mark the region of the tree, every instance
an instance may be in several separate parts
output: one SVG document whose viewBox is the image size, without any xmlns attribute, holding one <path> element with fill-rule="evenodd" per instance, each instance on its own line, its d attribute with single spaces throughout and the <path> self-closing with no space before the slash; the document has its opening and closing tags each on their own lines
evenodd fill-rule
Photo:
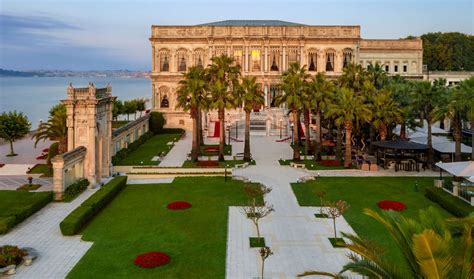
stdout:
<svg viewBox="0 0 474 279">
<path fill-rule="evenodd" d="M 336 90 L 336 95 L 332 103 L 328 105 L 327 110 L 325 113 L 327 116 L 334 117 L 337 126 L 344 125 L 345 133 L 345 155 L 344 164 L 346 168 L 350 167 L 352 163 L 352 151 L 351 132 L 355 122 L 369 122 L 371 118 L 371 112 L 369 107 L 365 102 L 363 96 L 355 95 L 353 90 L 344 87 Z"/>
<path fill-rule="evenodd" d="M 332 203 L 329 203 L 327 208 L 326 209 L 326 214 L 327 214 L 329 218 L 333 219 L 334 237 L 335 241 L 337 241 L 337 240 L 336 219 L 344 214 L 344 212 L 348 209 L 349 205 L 344 201 L 340 200 L 337 201 Z"/>
<path fill-rule="evenodd" d="M 353 90 L 357 95 L 361 94 L 361 90 L 364 83 L 368 78 L 367 76 L 367 72 L 364 70 L 360 64 L 356 64 L 352 63 L 343 68 L 343 73 L 339 78 L 339 84 L 341 87 L 345 87 Z"/>
<path fill-rule="evenodd" d="M 264 104 L 264 98 L 259 86 L 256 82 L 256 77 L 243 77 L 238 96 L 238 103 L 243 104 L 243 109 L 245 112 L 245 132 L 244 155 L 244 161 L 251 162 L 250 141 L 250 114 L 254 107 L 259 106 Z"/>
<path fill-rule="evenodd" d="M 385 89 L 381 89 L 373 96 L 372 96 L 370 104 L 371 109 L 373 118 L 372 125 L 378 130 L 381 141 L 386 140 L 387 132 L 387 127 L 394 123 L 398 123 L 402 122 L 402 112 L 397 103 L 392 99 L 392 94 L 389 90 Z"/>
<path fill-rule="evenodd" d="M 219 161 L 224 161 L 225 130 L 224 121 L 225 123 L 225 109 L 236 108 L 236 98 L 234 90 L 238 87 L 238 79 L 240 75 L 240 69 L 235 64 L 233 58 L 223 55 L 211 58 L 212 64 L 207 69 L 209 84 L 209 89 L 211 97 L 211 108 L 218 109 L 218 117 L 220 124 Z"/>
<path fill-rule="evenodd" d="M 66 152 L 68 147 L 67 144 L 67 123 L 66 125 L 67 115 L 66 110 L 55 110 L 54 114 L 50 115 L 47 122 L 44 122 L 39 125 L 37 130 L 33 137 L 31 137 L 35 139 L 35 147 L 40 140 L 46 141 L 44 140 L 58 141 L 58 150 L 60 154 Z"/>
<path fill-rule="evenodd" d="M 406 140 L 406 126 L 413 127 L 416 125 L 415 120 L 415 116 L 413 112 L 413 108 L 411 92 L 412 92 L 413 83 L 405 81 L 404 79 L 398 76 L 399 77 L 393 78 L 388 86 L 389 90 L 392 92 L 394 101 L 398 104 L 398 106 L 401 110 L 401 120 L 400 131 L 399 138 Z"/>
<path fill-rule="evenodd" d="M 113 110 L 112 108 L 113 119 L 117 120 L 118 116 L 122 114 L 124 114 L 124 106 L 122 101 L 117 99 L 116 98 L 113 102 Z"/>
<path fill-rule="evenodd" d="M 250 201 L 249 205 L 242 208 L 242 213 L 249 219 L 253 222 L 257 230 L 257 237 L 260 242 L 261 238 L 260 235 L 259 220 L 267 216 L 274 211 L 273 206 L 265 202 L 260 206 L 257 202 L 258 197 L 263 199 L 266 194 L 270 193 L 272 189 L 263 185 L 256 185 L 248 184 L 243 187 Z"/>
<path fill-rule="evenodd" d="M 289 65 L 289 69 L 282 73 L 282 77 L 281 88 L 284 93 L 276 97 L 275 101 L 276 105 L 286 103 L 288 108 L 291 112 L 293 117 L 293 134 L 294 132 L 293 141 L 293 160 L 300 160 L 299 143 L 298 141 L 299 137 L 299 128 L 300 124 L 298 120 L 298 111 L 302 108 L 302 104 L 306 88 L 305 85 L 305 81 L 310 77 L 306 72 L 306 66 L 300 67 L 299 63 L 293 63 Z"/>
<path fill-rule="evenodd" d="M 13 146 L 13 142 L 22 138 L 28 133 L 31 127 L 31 124 L 26 116 L 21 112 L 13 111 L 8 112 L 3 112 L 0 116 L 0 138 L 4 139 L 10 143 L 10 153 L 6 156 L 16 156 Z"/>
<path fill-rule="evenodd" d="M 200 153 L 198 129 L 199 107 L 202 106 L 206 98 L 206 85 L 204 71 L 200 68 L 196 67 L 192 67 L 184 74 L 184 78 L 179 83 L 179 88 L 177 92 L 177 107 L 189 112 L 193 122 L 193 135 L 191 155 L 192 161 L 197 162 L 199 153 Z"/>
<path fill-rule="evenodd" d="M 316 127 L 315 144 L 314 159 L 319 161 L 320 157 L 322 139 L 322 123 L 321 119 L 322 115 L 322 111 L 325 107 L 327 103 L 326 101 L 334 91 L 334 84 L 330 81 L 328 81 L 323 73 L 319 73 L 308 83 L 309 90 L 311 97 L 314 102 L 314 109 L 316 113 Z"/>
<path fill-rule="evenodd" d="M 266 259 L 272 255 L 274 254 L 270 248 L 271 247 L 262 247 L 259 249 L 259 253 L 261 258 L 261 278 L 263 279 L 264 277 L 264 271 L 265 263 Z"/>
<path fill-rule="evenodd" d="M 326 192 L 324 191 L 320 191 L 315 194 L 319 197 L 320 201 L 320 214 L 323 215 L 324 213 L 323 207 L 324 205 L 324 197 L 326 196 Z"/>
<path fill-rule="evenodd" d="M 146 109 L 146 100 L 142 98 L 134 100 L 136 101 L 136 105 L 137 111 L 141 112 L 140 113 L 140 118 L 142 115 L 143 111 L 147 110 Z"/>
<path fill-rule="evenodd" d="M 135 114 L 137 110 L 137 104 L 136 100 L 132 99 L 133 100 L 125 100 L 123 104 L 123 109 L 125 114 L 127 114 L 127 121 L 129 121 L 130 120 L 129 116 L 131 115 L 129 114 Z"/>
<path fill-rule="evenodd" d="M 472 267 L 472 255 L 473 251 L 472 230 L 474 223 L 474 216 L 459 220 L 443 220 L 438 211 L 431 207 L 426 210 L 421 210 L 417 219 L 406 218 L 396 211 L 389 211 L 381 215 L 369 209 L 363 211 L 381 224 L 390 235 L 403 255 L 404 262 L 395 262 L 387 260 L 384 248 L 377 243 L 359 237 L 355 235 L 342 233 L 352 242 L 345 247 L 353 252 L 347 256 L 352 261 L 345 265 L 339 273 L 333 274 L 325 272 L 311 271 L 298 275 L 300 277 L 314 275 L 321 275 L 336 278 L 345 278 L 343 273 L 348 271 L 372 278 L 450 278 L 457 279 L 472 278 L 474 274 Z"/>
<path fill-rule="evenodd" d="M 471 135 L 471 145 L 472 149 L 471 158 L 474 162 L 474 77 L 471 77 L 462 81 L 459 85 L 458 91 L 460 96 L 458 97 L 462 100 L 462 104 L 464 104 L 464 109 L 467 115 L 467 118 L 470 123 Z"/>
<path fill-rule="evenodd" d="M 375 88 L 379 90 L 383 88 L 388 82 L 388 77 L 386 73 L 380 64 L 376 63 L 375 65 L 369 64 L 367 68 L 367 72 L 366 73 L 368 80 L 370 80 L 375 87 Z"/>
<path fill-rule="evenodd" d="M 49 115 L 52 116 L 56 114 L 60 114 L 61 113 L 66 114 L 66 107 L 63 103 L 59 103 L 55 105 L 49 110 Z"/>
</svg>

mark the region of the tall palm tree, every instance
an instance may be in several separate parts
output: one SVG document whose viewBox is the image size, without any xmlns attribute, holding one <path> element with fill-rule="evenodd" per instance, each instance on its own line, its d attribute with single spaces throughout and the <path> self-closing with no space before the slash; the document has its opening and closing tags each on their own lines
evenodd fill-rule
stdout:
<svg viewBox="0 0 474 279">
<path fill-rule="evenodd" d="M 193 122 L 193 134 L 191 154 L 191 158 L 194 162 L 198 160 L 199 152 L 200 154 L 198 125 L 201 125 L 199 119 L 200 107 L 203 106 L 206 99 L 206 84 L 204 72 L 201 68 L 195 67 L 191 67 L 183 76 L 184 78 L 179 81 L 179 88 L 177 92 L 177 108 L 181 108 L 185 111 L 189 111 Z"/>
<path fill-rule="evenodd" d="M 302 104 L 305 92 L 305 83 L 309 76 L 306 72 L 306 66 L 301 67 L 299 63 L 296 62 L 289 65 L 289 69 L 282 73 L 282 78 L 281 87 L 283 94 L 279 95 L 275 100 L 276 105 L 279 105 L 283 103 L 286 103 L 293 116 L 293 160 L 300 160 L 299 143 L 298 141 L 299 137 L 299 130 L 298 111 L 302 108 Z"/>
<path fill-rule="evenodd" d="M 413 113 L 412 98 L 411 94 L 412 90 L 413 83 L 404 80 L 400 78 L 393 78 L 388 87 L 392 92 L 394 101 L 397 103 L 402 112 L 401 117 L 402 117 L 401 121 L 399 138 L 406 139 L 406 129 L 407 125 L 411 127 L 415 126 L 415 118 Z"/>
<path fill-rule="evenodd" d="M 322 130 L 321 121 L 322 111 L 326 105 L 326 100 L 328 99 L 335 89 L 334 82 L 328 81 L 323 73 L 319 73 L 311 79 L 308 85 L 309 91 L 310 96 L 313 101 L 313 107 L 316 113 L 316 129 L 315 142 L 314 159 L 319 161 L 320 157 L 322 139 Z"/>
<path fill-rule="evenodd" d="M 67 151 L 68 146 L 67 139 L 67 125 L 66 123 L 67 115 L 65 107 L 63 106 L 65 108 L 56 110 L 50 115 L 47 122 L 44 122 L 39 125 L 37 130 L 33 137 L 35 140 L 35 148 L 40 140 L 44 141 L 48 139 L 52 141 L 58 141 L 58 152 L 61 154 Z"/>
<path fill-rule="evenodd" d="M 352 149 L 351 134 L 354 124 L 355 123 L 369 122 L 371 118 L 371 111 L 369 107 L 365 102 L 364 97 L 360 95 L 356 95 L 353 90 L 343 87 L 336 90 L 336 95 L 333 102 L 329 104 L 325 113 L 328 116 L 335 118 L 336 125 L 344 125 L 345 133 L 345 157 L 344 164 L 346 168 L 351 167 L 351 153 Z"/>
<path fill-rule="evenodd" d="M 353 90 L 356 94 L 360 94 L 364 83 L 368 78 L 367 73 L 362 67 L 360 64 L 356 64 L 352 63 L 343 68 L 343 73 L 339 78 L 339 83 L 341 87 L 345 87 Z"/>
<path fill-rule="evenodd" d="M 233 58 L 224 55 L 211 58 L 212 64 L 208 67 L 207 71 L 212 102 L 210 107 L 218 110 L 218 118 L 220 122 L 220 132 L 219 155 L 219 161 L 224 161 L 225 129 L 224 123 L 225 121 L 225 110 L 236 107 L 237 102 L 234 90 L 238 85 L 238 81 L 240 74 L 240 69 L 235 64 Z"/>
<path fill-rule="evenodd" d="M 381 64 L 376 63 L 375 65 L 370 64 L 367 68 L 367 77 L 377 89 L 381 89 L 386 85 L 388 81 L 388 77 Z"/>
<path fill-rule="evenodd" d="M 253 109 L 257 106 L 264 105 L 264 97 L 256 81 L 256 76 L 249 77 L 251 76 L 242 78 L 242 83 L 239 89 L 239 95 L 238 97 L 239 103 L 243 105 L 243 109 L 245 112 L 245 131 L 244 154 L 244 161 L 251 162 L 250 141 L 250 115 Z"/>
<path fill-rule="evenodd" d="M 463 96 L 459 98 L 463 99 L 462 103 L 464 104 L 468 120 L 470 122 L 471 136 L 471 145 L 472 147 L 471 160 L 474 161 L 474 77 L 470 77 L 469 79 L 466 79 L 460 83 L 459 88 L 459 94 Z"/>
<path fill-rule="evenodd" d="M 398 262 L 388 261 L 385 257 L 384 250 L 375 243 L 351 234 L 342 234 L 352 242 L 346 246 L 352 253 L 347 256 L 352 261 L 345 265 L 339 273 L 333 274 L 325 272 L 311 271 L 298 275 L 300 277 L 314 275 L 321 275 L 336 278 L 347 278 L 343 273 L 348 271 L 372 278 L 402 279 L 407 278 L 457 278 L 455 279 L 473 278 L 474 274 L 472 267 L 472 255 L 473 251 L 472 230 L 474 223 L 474 218 L 470 217 L 459 220 L 443 220 L 438 211 L 431 207 L 420 211 L 418 220 L 406 218 L 398 212 L 390 211 L 381 215 L 369 209 L 365 209 L 365 213 L 380 223 L 395 241 L 397 246 L 404 256 L 404 262 Z"/>
<path fill-rule="evenodd" d="M 394 123 L 400 123 L 402 119 L 402 111 L 394 100 L 391 92 L 387 89 L 380 89 L 370 100 L 370 105 L 372 113 L 373 118 L 372 123 L 373 127 L 377 129 L 379 133 L 381 140 L 386 140 L 387 132 L 387 127 Z"/>
</svg>

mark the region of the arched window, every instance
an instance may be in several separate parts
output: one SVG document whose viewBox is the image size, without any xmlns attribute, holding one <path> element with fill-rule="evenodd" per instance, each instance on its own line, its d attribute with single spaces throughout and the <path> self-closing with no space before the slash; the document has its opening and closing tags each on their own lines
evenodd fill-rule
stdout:
<svg viewBox="0 0 474 279">
<path fill-rule="evenodd" d="M 326 72 L 333 72 L 334 70 L 334 66 L 335 52 L 332 50 L 328 50 L 326 53 Z"/>
<path fill-rule="evenodd" d="M 279 71 L 279 70 L 278 66 L 276 62 L 276 58 L 275 54 L 273 54 L 272 63 L 271 67 L 270 68 L 271 71 Z"/>
<path fill-rule="evenodd" d="M 242 64 L 243 50 L 239 48 L 234 48 L 233 55 L 233 57 L 235 62 L 236 68 L 237 66 L 240 70 Z"/>
<path fill-rule="evenodd" d="M 308 54 L 308 64 L 309 62 L 308 70 L 311 71 L 317 71 L 317 51 L 315 50 L 310 50 Z"/>
<path fill-rule="evenodd" d="M 198 68 L 203 69 L 204 67 L 204 53 L 205 53 L 204 49 L 196 49 L 194 52 L 194 65 Z"/>
<path fill-rule="evenodd" d="M 177 68 L 179 72 L 185 72 L 187 69 L 187 52 L 185 49 L 181 49 L 177 51 Z"/>
<path fill-rule="evenodd" d="M 161 101 L 160 106 L 162 108 L 169 108 L 169 103 L 167 95 L 164 95 Z"/>
<path fill-rule="evenodd" d="M 168 50 L 160 50 L 159 54 L 160 60 L 160 71 L 164 72 L 168 72 L 169 70 L 169 54 Z"/>
<path fill-rule="evenodd" d="M 343 52 L 343 67 L 345 67 L 351 63 L 352 63 L 352 50 L 350 49 L 345 49 Z"/>
<path fill-rule="evenodd" d="M 260 71 L 261 67 L 261 54 L 260 50 L 256 49 L 253 49 L 251 52 L 252 67 L 252 71 Z"/>
<path fill-rule="evenodd" d="M 186 61 L 184 57 L 181 57 L 179 64 L 178 72 L 179 71 L 186 71 Z"/>
<path fill-rule="evenodd" d="M 270 63 L 270 71 L 279 71 L 280 65 L 281 65 L 281 61 L 280 46 L 270 46 L 270 55 L 269 59 Z"/>
</svg>

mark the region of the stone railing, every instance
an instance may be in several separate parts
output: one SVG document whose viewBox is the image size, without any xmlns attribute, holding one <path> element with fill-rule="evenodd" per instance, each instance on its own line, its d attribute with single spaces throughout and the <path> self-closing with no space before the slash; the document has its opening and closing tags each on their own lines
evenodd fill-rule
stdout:
<svg viewBox="0 0 474 279">
<path fill-rule="evenodd" d="M 112 131 L 112 150 L 111 155 L 114 155 L 120 150 L 127 147 L 128 145 L 136 140 L 145 133 L 149 131 L 149 122 L 150 114 L 146 114 L 135 121 L 130 122 L 123 126 Z"/>
<path fill-rule="evenodd" d="M 53 179 L 53 189 L 55 197 L 55 200 L 61 200 L 64 192 L 67 187 L 77 181 L 77 180 L 85 177 L 84 168 L 84 162 L 86 154 L 86 147 L 81 146 L 62 154 L 55 156 L 52 160 L 54 178 Z"/>
</svg>

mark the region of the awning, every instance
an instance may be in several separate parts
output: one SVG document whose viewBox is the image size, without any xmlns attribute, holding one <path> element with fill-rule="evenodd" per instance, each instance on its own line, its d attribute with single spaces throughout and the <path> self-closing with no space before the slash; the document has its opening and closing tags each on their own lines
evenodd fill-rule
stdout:
<svg viewBox="0 0 474 279">
<path fill-rule="evenodd" d="M 424 150 L 428 149 L 428 146 L 424 144 L 416 143 L 411 141 L 398 139 L 399 140 L 389 141 L 377 141 L 372 144 L 378 147 L 401 150 Z"/>
<path fill-rule="evenodd" d="M 442 163 L 436 163 L 436 167 L 437 166 L 455 176 L 468 178 L 469 180 L 473 181 L 474 179 L 474 161 L 461 161 L 463 162 Z"/>
<path fill-rule="evenodd" d="M 455 142 L 449 141 L 450 142 L 438 143 L 433 143 L 433 149 L 441 153 L 455 153 Z M 461 153 L 471 153 L 472 149 L 472 148 L 466 145 L 461 143 Z"/>
</svg>

